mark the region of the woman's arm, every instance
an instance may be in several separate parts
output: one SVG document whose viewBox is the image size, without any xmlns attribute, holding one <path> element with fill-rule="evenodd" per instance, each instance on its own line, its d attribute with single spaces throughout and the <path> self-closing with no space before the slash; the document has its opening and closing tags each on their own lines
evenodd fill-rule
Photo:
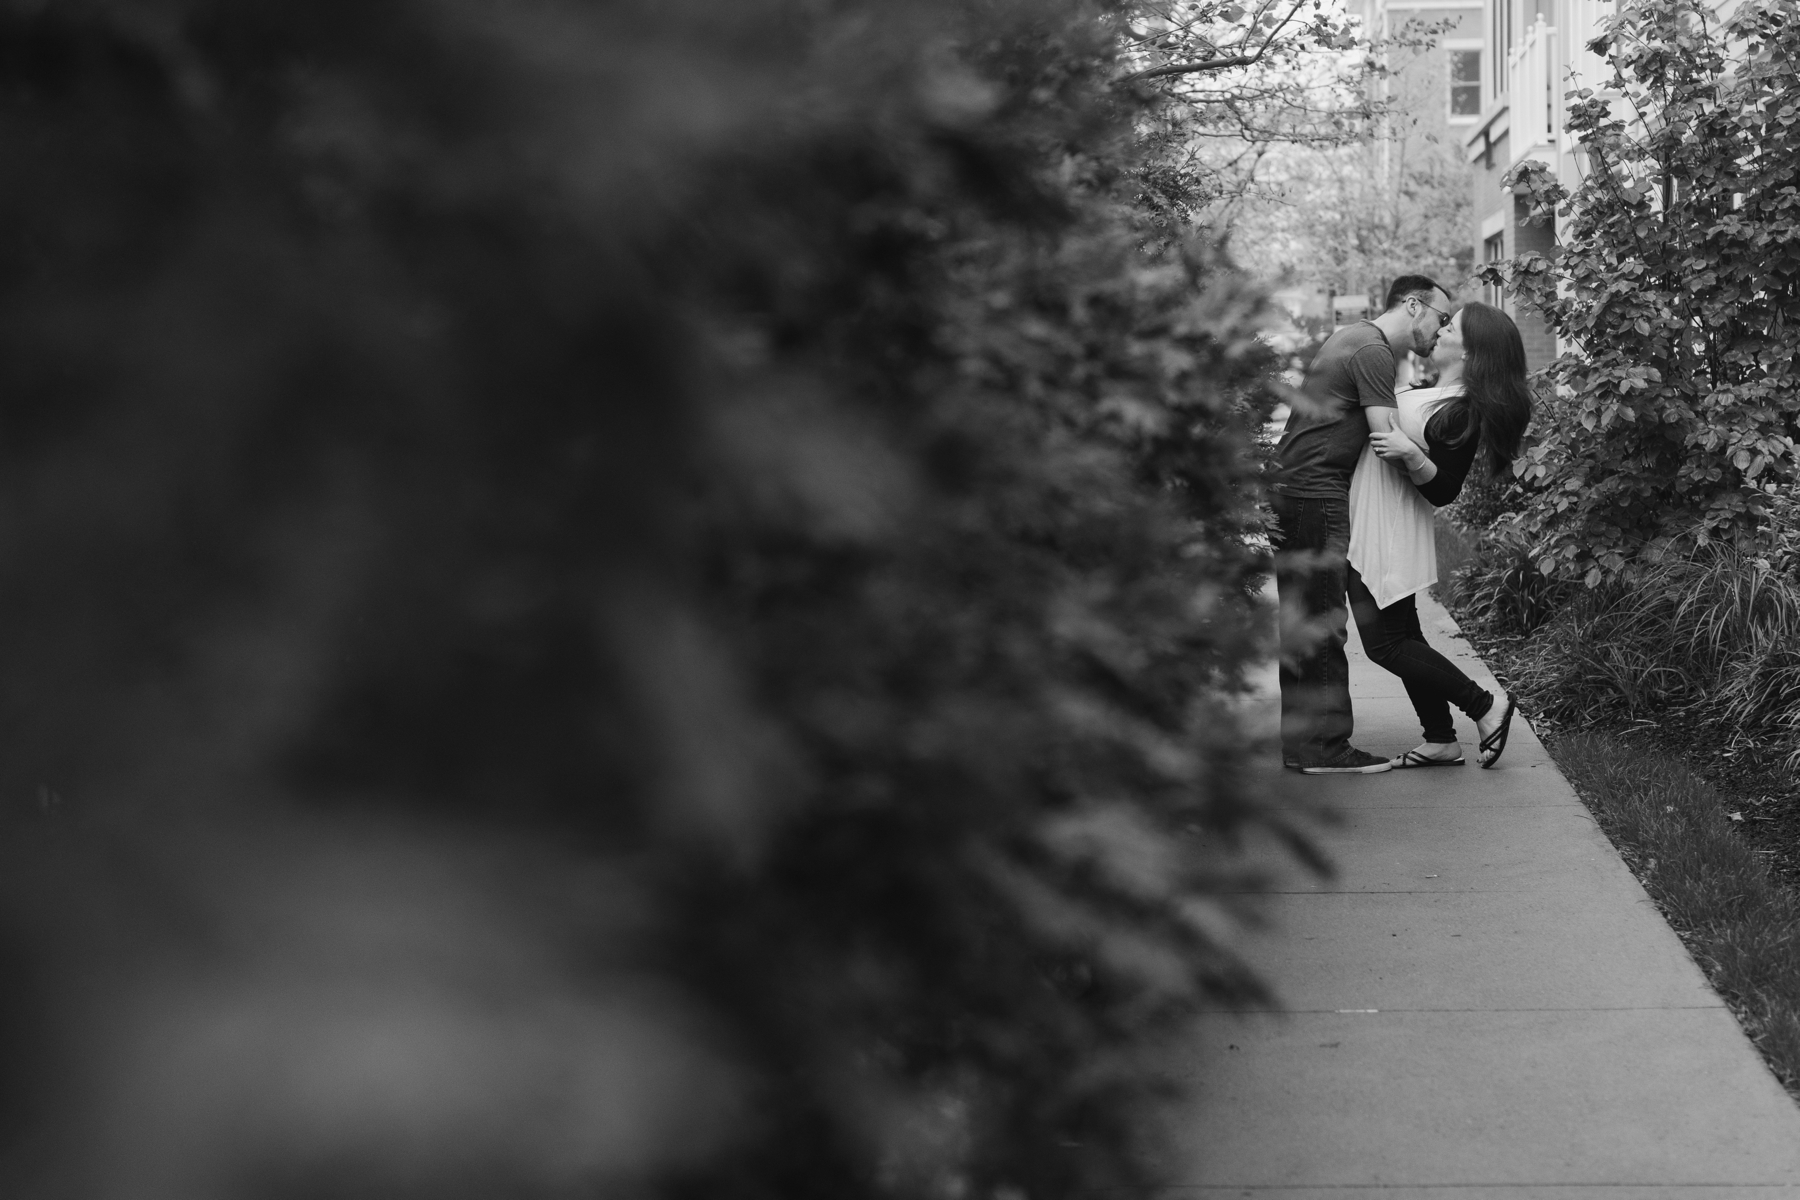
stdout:
<svg viewBox="0 0 1800 1200">
<path fill-rule="evenodd" d="M 1425 450 L 1396 428 L 1370 432 L 1370 440 L 1380 458 L 1397 464 L 1406 472 L 1413 483 L 1424 491 L 1424 487 L 1439 475 L 1439 467 Z M 1460 490 L 1460 479 L 1457 486 Z"/>
<path fill-rule="evenodd" d="M 1436 467 L 1435 476 L 1427 482 L 1419 482 L 1419 492 L 1436 507 L 1447 505 L 1458 497 L 1479 449 L 1479 438 L 1472 437 L 1461 447 L 1435 441 L 1428 433 L 1427 444 L 1429 455 Z"/>
</svg>

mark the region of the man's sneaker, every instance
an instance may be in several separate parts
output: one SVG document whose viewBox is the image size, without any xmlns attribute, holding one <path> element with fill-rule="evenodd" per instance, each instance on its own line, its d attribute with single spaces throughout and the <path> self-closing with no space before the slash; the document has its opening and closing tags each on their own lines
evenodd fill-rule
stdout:
<svg viewBox="0 0 1800 1200">
<path fill-rule="evenodd" d="M 1346 749 L 1334 758 L 1320 763 L 1303 765 L 1298 768 L 1302 774 L 1370 774 L 1381 773 L 1392 769 L 1392 761 L 1351 747 Z"/>
</svg>

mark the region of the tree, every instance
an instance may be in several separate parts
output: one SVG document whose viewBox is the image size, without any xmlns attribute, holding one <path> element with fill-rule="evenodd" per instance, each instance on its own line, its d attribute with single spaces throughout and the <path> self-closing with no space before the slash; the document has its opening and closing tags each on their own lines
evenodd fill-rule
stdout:
<svg viewBox="0 0 1800 1200">
<path fill-rule="evenodd" d="M 1770 506 L 1795 480 L 1800 391 L 1788 332 L 1800 317 L 1800 256 L 1792 252 L 1799 143 L 1794 127 L 1800 35 L 1787 0 L 1756 0 L 1738 7 L 1723 25 L 1707 6 L 1686 0 L 1656 0 L 1622 11 L 1601 41 L 1613 69 L 1607 88 L 1571 93 L 1569 130 L 1579 142 L 1588 172 L 1572 196 L 1537 162 L 1514 167 L 1507 180 L 1541 222 L 1560 210 L 1559 249 L 1550 258 L 1530 253 L 1483 271 L 1542 314 L 1568 347 L 1549 367 L 1532 446 L 1514 468 L 1532 489 L 1523 523 L 1541 571 L 1597 585 L 1678 543 L 1755 536 L 1765 525 Z"/>
<path fill-rule="evenodd" d="M 1163 0 L 1143 0 L 1120 9 L 1120 42 L 1127 69 L 1117 82 L 1149 101 L 1138 119 L 1146 154 L 1145 193 L 1174 217 L 1223 230 L 1244 210 L 1280 195 L 1262 175 L 1263 164 L 1291 160 L 1293 149 L 1323 151 L 1352 147 L 1382 136 L 1388 122 L 1406 115 L 1381 86 L 1394 74 L 1394 60 L 1432 45 L 1450 23 L 1409 21 L 1389 36 L 1370 39 L 1338 4 L 1327 7 L 1319 0 L 1261 0 L 1245 5 L 1232 0 L 1168 3 Z"/>
<path fill-rule="evenodd" d="M 1454 292 L 1473 268 L 1469 238 L 1469 175 L 1452 147 L 1416 130 L 1401 130 L 1390 138 L 1372 138 L 1358 144 L 1331 148 L 1291 147 L 1273 153 L 1264 169 L 1261 203 L 1239 206 L 1232 223 L 1233 242 L 1255 257 L 1269 276 L 1287 273 L 1324 282 L 1345 294 L 1406 273 L 1422 272 L 1442 281 Z"/>
<path fill-rule="evenodd" d="M 1255 990 L 1223 936 L 1246 881 L 1232 841 L 1259 827 L 1298 843 L 1240 719 L 1247 670 L 1262 657 L 1257 434 L 1268 414 L 1254 289 L 1189 244 L 1142 252 L 1149 215 L 1133 209 L 1131 96 L 1116 87 L 1110 10 L 1082 3 L 545 1 L 521 5 L 96 1 L 15 6 L 0 15 L 5 57 L 0 478 L 0 703 L 9 739 L 0 763 L 0 949 L 6 965 L 0 1176 L 7 1196 L 914 1196 L 1055 1197 L 1154 1179 L 1149 1110 L 1168 1087 L 1147 1052 L 1206 996 Z"/>
<path fill-rule="evenodd" d="M 1360 42 L 1345 13 L 1303 0 L 1254 0 L 1248 6 L 1235 0 L 1164 3 L 1152 0 L 1121 12 L 1126 23 L 1126 48 L 1143 61 L 1123 76 L 1122 82 L 1204 78 L 1242 67 L 1268 63 L 1295 66 L 1318 50 L 1352 50 Z"/>
</svg>

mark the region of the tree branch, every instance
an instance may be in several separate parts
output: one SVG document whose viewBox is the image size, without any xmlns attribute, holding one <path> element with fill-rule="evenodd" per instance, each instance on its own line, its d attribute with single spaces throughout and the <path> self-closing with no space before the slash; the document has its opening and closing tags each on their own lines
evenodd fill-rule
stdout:
<svg viewBox="0 0 1800 1200">
<path fill-rule="evenodd" d="M 1115 87 L 1145 80 L 1215 71 L 1256 64 L 1265 56 L 1282 31 L 1293 19 L 1303 6 L 1305 0 L 1297 0 L 1286 15 L 1274 27 L 1259 48 L 1251 55 L 1242 54 L 1196 62 L 1171 64 L 1132 73 L 1115 81 Z"/>
<path fill-rule="evenodd" d="M 1284 28 L 1289 24 L 1304 5 L 1305 0 L 1295 0 L 1294 4 L 1283 18 L 1270 32 L 1262 47 L 1257 53 L 1258 57 L 1267 52 L 1270 47 L 1276 40 Z"/>
<path fill-rule="evenodd" d="M 1129 48 L 1166 38 L 1184 35 L 1198 38 L 1206 44 L 1208 49 L 1217 49 L 1210 40 L 1195 32 L 1197 21 L 1193 19 L 1177 22 L 1170 18 L 1164 17 L 1172 22 L 1170 28 L 1151 32 L 1138 36 L 1127 37 L 1122 43 L 1124 47 Z"/>
<path fill-rule="evenodd" d="M 1132 73 L 1116 80 L 1114 86 L 1120 86 L 1144 80 L 1220 70 L 1253 64 L 1261 58 L 1263 50 L 1253 55 L 1240 55 L 1191 63 L 1169 64 Z"/>
</svg>

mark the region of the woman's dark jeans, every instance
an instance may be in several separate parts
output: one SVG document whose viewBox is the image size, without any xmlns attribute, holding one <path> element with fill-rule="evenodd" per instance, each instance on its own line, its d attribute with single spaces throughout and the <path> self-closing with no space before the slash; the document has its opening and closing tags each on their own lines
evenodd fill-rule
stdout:
<svg viewBox="0 0 1800 1200">
<path fill-rule="evenodd" d="M 1411 595 L 1382 610 L 1354 568 L 1347 568 L 1347 586 L 1350 605 L 1365 652 L 1372 661 L 1399 676 L 1420 720 L 1425 742 L 1445 744 L 1458 742 L 1449 705 L 1454 704 L 1474 720 L 1484 716 L 1494 701 L 1493 695 L 1477 685 L 1445 657 L 1426 643 L 1418 618 L 1415 600 Z"/>
</svg>

